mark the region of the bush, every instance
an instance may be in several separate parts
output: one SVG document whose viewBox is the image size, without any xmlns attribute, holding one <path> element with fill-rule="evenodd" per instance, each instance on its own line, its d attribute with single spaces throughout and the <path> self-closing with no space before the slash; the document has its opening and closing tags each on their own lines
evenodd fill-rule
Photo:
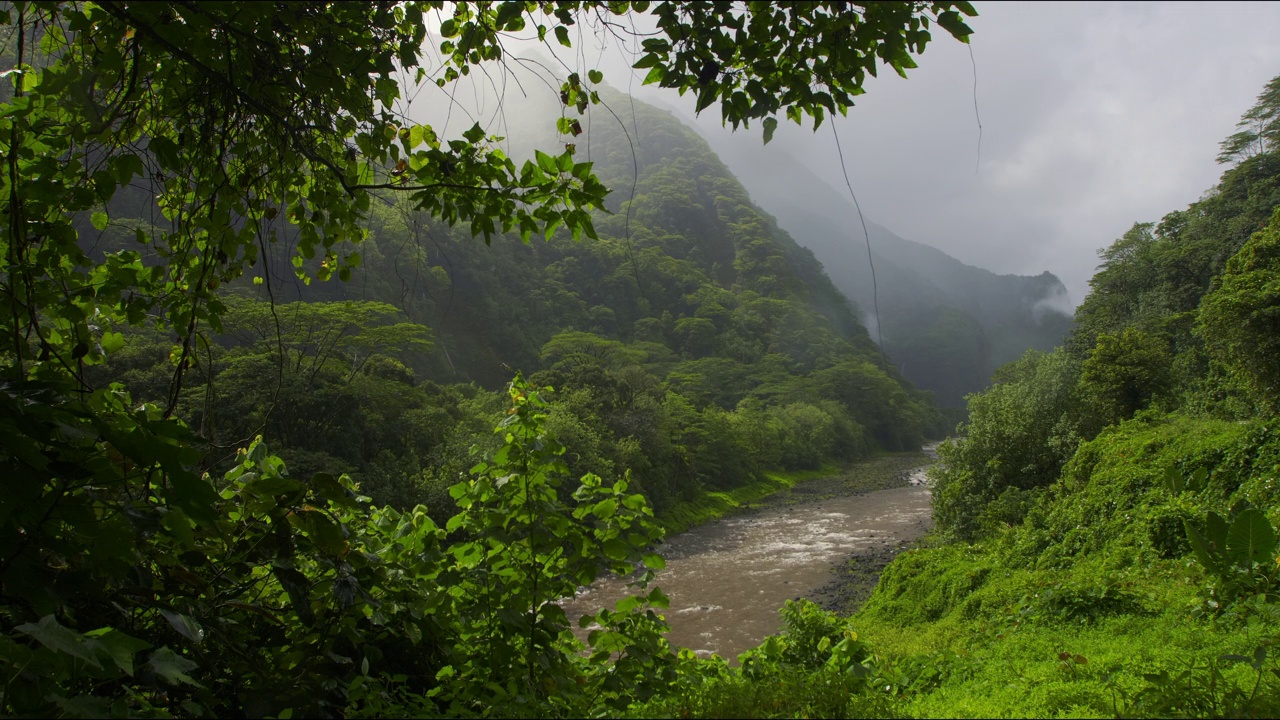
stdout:
<svg viewBox="0 0 1280 720">
<path fill-rule="evenodd" d="M 947 536 L 963 540 L 977 539 L 983 532 L 981 516 L 1008 488 L 1026 491 L 1051 485 L 1081 439 L 1078 430 L 1079 404 L 1076 394 L 1077 363 L 1061 349 L 1048 354 L 1030 351 L 1022 359 L 1000 369 L 990 390 L 970 397 L 970 421 L 959 429 L 964 437 L 944 443 L 939 450 L 942 462 L 934 468 L 934 521 Z M 1016 514 L 1022 493 L 1014 493 L 1007 498 L 1009 509 Z"/>
</svg>

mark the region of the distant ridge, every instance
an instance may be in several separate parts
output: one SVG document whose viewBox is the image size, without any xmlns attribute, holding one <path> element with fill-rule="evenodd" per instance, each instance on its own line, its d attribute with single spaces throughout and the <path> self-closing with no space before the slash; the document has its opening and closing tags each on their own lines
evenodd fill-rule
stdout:
<svg viewBox="0 0 1280 720">
<path fill-rule="evenodd" d="M 1049 271 L 1036 276 L 1002 275 L 961 262 L 935 247 L 902 238 L 879 224 L 868 222 L 877 282 L 881 327 L 886 353 L 910 382 L 934 393 L 942 406 L 962 406 L 964 395 L 986 388 L 995 369 L 1030 349 L 1049 350 L 1060 343 L 1072 325 L 1065 285 Z M 836 287 L 858 306 L 860 316 L 876 338 L 871 269 L 855 208 L 847 196 L 828 185 L 807 168 L 781 153 L 746 153 L 738 150 L 739 141 L 711 135 L 707 140 L 748 191 L 754 202 L 775 219 L 798 243 L 814 252 Z"/>
</svg>

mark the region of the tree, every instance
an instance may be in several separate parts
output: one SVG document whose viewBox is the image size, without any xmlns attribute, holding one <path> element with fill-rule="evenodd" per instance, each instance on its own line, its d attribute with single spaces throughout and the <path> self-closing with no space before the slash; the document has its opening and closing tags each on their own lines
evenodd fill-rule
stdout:
<svg viewBox="0 0 1280 720">
<path fill-rule="evenodd" d="M 988 512 L 1004 494 L 1011 493 L 1005 500 L 1026 499 L 1053 483 L 1080 442 L 1080 405 L 1077 396 L 1078 364 L 1070 354 L 1060 348 L 1048 354 L 1029 350 L 1023 357 L 998 369 L 989 390 L 969 396 L 969 421 L 958 430 L 959 439 L 946 441 L 940 448 L 941 463 L 936 467 L 933 489 L 934 516 L 939 528 L 953 538 L 970 541 L 991 530 Z M 1002 517 L 1004 521 L 1021 519 Z"/>
<path fill-rule="evenodd" d="M 1255 234 L 1227 264 L 1227 269 L 1217 286 L 1205 296 L 1201 306 L 1198 331 L 1205 341 L 1211 356 L 1244 380 L 1258 404 L 1273 413 L 1280 408 L 1280 210 L 1266 228 Z"/>
<path fill-rule="evenodd" d="M 1242 116 L 1236 127 L 1241 129 L 1220 143 L 1221 152 L 1217 158 L 1218 163 L 1239 162 L 1261 154 L 1271 152 L 1280 147 L 1280 76 L 1276 76 L 1267 84 L 1259 95 L 1254 106 Z"/>
<path fill-rule="evenodd" d="M 1101 334 L 1081 365 L 1080 383 L 1084 393 L 1093 402 L 1103 424 L 1115 424 L 1127 419 L 1154 399 L 1170 391 L 1172 379 L 1170 368 L 1172 357 L 1166 340 L 1131 326 L 1116 335 Z"/>
</svg>

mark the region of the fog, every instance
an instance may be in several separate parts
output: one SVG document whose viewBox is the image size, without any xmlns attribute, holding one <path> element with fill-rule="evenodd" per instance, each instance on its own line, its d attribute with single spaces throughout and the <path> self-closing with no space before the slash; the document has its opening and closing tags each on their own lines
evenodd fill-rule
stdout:
<svg viewBox="0 0 1280 720">
<path fill-rule="evenodd" d="M 960 43 L 939 31 L 906 80 L 887 70 L 869 81 L 856 106 L 835 122 L 850 180 L 867 217 L 907 239 L 932 245 L 967 263 L 1001 273 L 1035 275 L 1047 270 L 1059 276 L 1068 288 L 1067 306 L 1080 303 L 1097 264 L 1097 253 L 1137 222 L 1153 221 L 1198 199 L 1224 170 L 1215 161 L 1219 145 L 1268 80 L 1280 73 L 1280 3 L 1070 3 L 978 3 L 971 46 Z M 551 44 L 517 43 L 510 50 L 560 54 L 547 64 L 561 73 L 603 67 L 606 82 L 643 100 L 670 107 L 697 125 L 749 188 L 751 173 L 767 173 L 783 154 L 806 166 L 817 179 L 847 196 L 831 122 L 816 131 L 782 122 L 772 143 L 764 148 L 759 126 L 730 135 L 715 105 L 693 121 L 693 97 L 641 84 L 642 72 L 627 68 L 628 51 L 616 39 L 583 31 L 572 51 Z M 752 198 L 769 211 L 769 196 Z M 550 92 L 526 84 L 526 92 Z M 491 102 L 477 120 L 496 109 Z"/>
</svg>

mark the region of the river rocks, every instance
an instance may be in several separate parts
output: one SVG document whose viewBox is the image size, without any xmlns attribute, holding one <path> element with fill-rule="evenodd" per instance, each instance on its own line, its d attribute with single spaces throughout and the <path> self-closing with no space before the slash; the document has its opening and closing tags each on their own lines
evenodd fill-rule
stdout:
<svg viewBox="0 0 1280 720">
<path fill-rule="evenodd" d="M 824 609 L 843 615 L 851 615 L 870 597 L 884 568 L 900 553 L 912 547 L 913 543 L 899 542 L 882 545 L 857 552 L 849 556 L 843 564 L 833 569 L 834 578 L 814 592 L 809 599 Z M 922 525 L 921 534 L 926 529 Z"/>
</svg>

